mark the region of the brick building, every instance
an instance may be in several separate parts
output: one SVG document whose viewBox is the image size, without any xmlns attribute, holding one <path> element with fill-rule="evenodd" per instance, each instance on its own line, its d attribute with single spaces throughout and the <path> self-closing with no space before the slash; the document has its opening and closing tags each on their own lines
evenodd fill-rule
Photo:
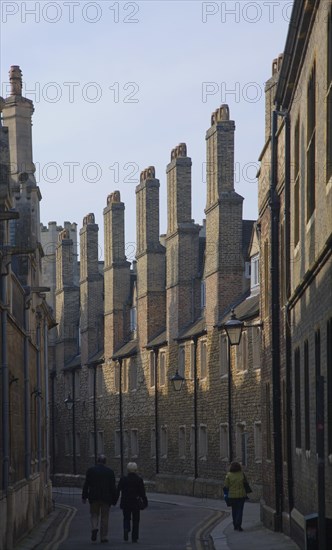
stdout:
<svg viewBox="0 0 332 550">
<path fill-rule="evenodd" d="M 129 459 L 136 460 L 144 477 L 160 490 L 220 496 L 230 458 L 242 460 L 258 499 L 261 492 L 260 340 L 258 263 L 259 259 L 258 231 L 253 222 L 242 218 L 242 198 L 234 190 L 234 122 L 230 119 L 228 105 L 223 105 L 212 114 L 210 127 L 206 134 L 207 152 L 207 170 L 206 219 L 201 226 L 191 218 L 191 160 L 184 142 L 173 149 L 167 169 L 167 234 L 159 234 L 159 181 L 152 166 L 142 172 L 136 191 L 137 259 L 131 264 L 125 257 L 124 206 L 118 191 L 109 194 L 104 212 L 104 263 L 98 262 L 98 229 L 92 213 L 85 217 L 80 232 L 79 283 L 75 251 L 76 233 L 71 224 L 59 231 L 55 254 L 45 257 L 52 265 L 45 274 L 45 283 L 54 290 L 52 299 L 55 306 L 57 338 L 51 366 L 52 378 L 53 474 L 56 483 L 73 482 L 72 475 L 80 477 L 99 451 L 105 451 L 118 476 Z M 228 348 L 228 341 L 223 326 L 230 316 L 232 307 L 245 324 L 239 349 Z M 170 380 L 177 371 L 185 380 L 181 393 L 175 391 Z M 42 228 L 43 240 L 53 242 L 53 225 Z M 65 441 L 65 453 L 57 442 Z M 250 279 L 250 261 L 255 275 Z"/>
<path fill-rule="evenodd" d="M 266 140 L 262 154 L 259 181 L 259 222 L 261 234 L 261 287 L 260 308 L 263 325 L 262 358 L 262 428 L 264 435 L 262 516 L 267 526 L 288 532 L 302 548 L 306 547 L 306 532 L 309 522 L 313 522 L 313 536 L 319 539 L 318 548 L 330 547 L 332 540 L 332 454 L 332 265 L 331 252 L 332 204 L 332 6 L 330 1 L 299 1 L 295 0 L 284 53 L 273 63 L 273 74 L 266 86 Z"/>
<path fill-rule="evenodd" d="M 34 178 L 35 169 L 32 157 L 31 119 L 33 111 L 33 102 L 21 96 L 22 80 L 20 68 L 12 65 L 10 72 L 11 94 L 4 101 L 1 97 L 1 117 L 0 130 L 1 152 L 0 189 L 0 363 L 1 368 L 0 385 L 2 407 L 0 414 L 1 433 L 0 450 L 1 461 L 0 478 L 0 547 L 10 550 L 14 544 L 48 514 L 52 506 L 50 474 L 48 376 L 48 330 L 55 323 L 46 301 L 45 290 L 41 285 L 41 261 L 43 254 L 40 235 L 39 204 L 42 196 Z"/>
</svg>

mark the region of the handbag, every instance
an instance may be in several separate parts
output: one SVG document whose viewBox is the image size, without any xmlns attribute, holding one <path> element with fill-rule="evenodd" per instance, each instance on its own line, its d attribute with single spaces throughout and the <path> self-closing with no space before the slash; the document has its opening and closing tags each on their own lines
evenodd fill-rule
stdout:
<svg viewBox="0 0 332 550">
<path fill-rule="evenodd" d="M 244 488 L 247 494 L 253 492 L 245 476 L 244 477 L 243 483 L 244 487 Z"/>
<path fill-rule="evenodd" d="M 224 498 L 225 502 L 228 507 L 232 506 L 232 500 L 228 495 L 228 489 L 229 488 L 225 487 L 223 489 Z"/>
</svg>

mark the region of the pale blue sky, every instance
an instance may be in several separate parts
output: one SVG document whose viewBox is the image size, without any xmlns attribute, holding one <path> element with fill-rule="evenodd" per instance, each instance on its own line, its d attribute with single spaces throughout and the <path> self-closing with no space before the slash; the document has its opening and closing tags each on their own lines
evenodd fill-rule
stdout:
<svg viewBox="0 0 332 550">
<path fill-rule="evenodd" d="M 160 178 L 161 233 L 166 232 L 166 169 L 172 147 L 186 141 L 188 153 L 193 162 L 193 218 L 200 224 L 204 216 L 206 186 L 204 174 L 205 150 L 205 133 L 210 125 L 210 114 L 222 103 L 229 103 L 231 117 L 236 123 L 235 147 L 235 188 L 244 198 L 244 217 L 253 219 L 257 217 L 257 187 L 255 175 L 258 158 L 264 143 L 264 84 L 271 75 L 272 60 L 284 49 L 292 3 L 288 0 L 247 2 L 241 1 L 203 2 L 199 0 L 175 1 L 113 1 L 83 2 L 69 1 L 2 2 L 1 23 L 1 95 L 5 95 L 10 64 L 20 65 L 23 75 L 25 95 L 34 101 L 33 132 L 34 160 L 38 168 L 37 177 L 42 193 L 41 216 L 43 223 L 54 220 L 61 224 L 65 221 L 77 222 L 80 229 L 84 215 L 93 211 L 100 228 L 101 248 L 103 229 L 102 213 L 108 194 L 118 188 L 126 207 L 126 243 L 132 243 L 136 240 L 135 217 L 135 191 L 140 171 L 151 165 L 156 166 L 156 177 Z M 202 96 L 208 82 L 210 94 Z"/>
</svg>

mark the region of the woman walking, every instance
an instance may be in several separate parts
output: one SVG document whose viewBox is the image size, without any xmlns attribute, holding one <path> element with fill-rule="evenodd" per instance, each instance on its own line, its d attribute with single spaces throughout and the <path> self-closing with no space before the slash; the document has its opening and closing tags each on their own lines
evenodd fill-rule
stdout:
<svg viewBox="0 0 332 550">
<path fill-rule="evenodd" d="M 137 464 L 134 462 L 129 462 L 127 466 L 128 475 L 121 478 L 118 485 L 117 492 L 117 498 L 121 494 L 120 507 L 123 511 L 123 517 L 124 539 L 126 542 L 128 539 L 128 535 L 131 530 L 131 519 L 132 521 L 132 542 L 137 543 L 139 536 L 140 509 L 146 508 L 148 504 L 143 480 L 137 473 Z"/>
<path fill-rule="evenodd" d="M 232 510 L 232 514 L 234 529 L 239 531 L 243 531 L 242 526 L 242 519 L 243 513 L 244 503 L 247 498 L 247 493 L 244 485 L 247 481 L 240 464 L 237 462 L 232 462 L 230 466 L 229 471 L 226 476 L 225 483 L 225 487 L 228 492 L 228 498 L 230 499 Z"/>
</svg>

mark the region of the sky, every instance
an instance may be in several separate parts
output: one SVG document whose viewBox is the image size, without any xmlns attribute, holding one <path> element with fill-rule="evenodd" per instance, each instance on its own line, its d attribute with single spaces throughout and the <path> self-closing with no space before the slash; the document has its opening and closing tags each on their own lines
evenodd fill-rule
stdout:
<svg viewBox="0 0 332 550">
<path fill-rule="evenodd" d="M 23 73 L 23 95 L 34 101 L 33 128 L 33 155 L 36 168 L 36 178 L 42 194 L 41 220 L 45 226 L 52 220 L 63 226 L 64 221 L 76 222 L 79 230 L 86 214 L 93 212 L 99 226 L 100 260 L 103 256 L 103 211 L 109 193 L 119 189 L 125 208 L 125 239 L 128 260 L 134 259 L 136 236 L 136 203 L 135 190 L 141 171 L 151 165 L 155 166 L 156 176 L 160 181 L 160 234 L 167 231 L 166 167 L 170 160 L 171 150 L 181 142 L 187 143 L 187 153 L 192 159 L 192 216 L 196 223 L 203 223 L 206 198 L 206 152 L 205 135 L 210 125 L 211 113 L 223 103 L 229 104 L 231 119 L 235 121 L 235 190 L 244 197 L 244 219 L 257 219 L 257 180 L 258 158 L 264 144 L 265 82 L 272 76 L 272 62 L 284 49 L 293 2 L 288 0 L 232 1 L 171 0 L 119 1 L 2 1 L 1 5 L 1 96 L 6 97 L 9 91 L 8 72 L 11 65 L 19 65 Z"/>
</svg>

